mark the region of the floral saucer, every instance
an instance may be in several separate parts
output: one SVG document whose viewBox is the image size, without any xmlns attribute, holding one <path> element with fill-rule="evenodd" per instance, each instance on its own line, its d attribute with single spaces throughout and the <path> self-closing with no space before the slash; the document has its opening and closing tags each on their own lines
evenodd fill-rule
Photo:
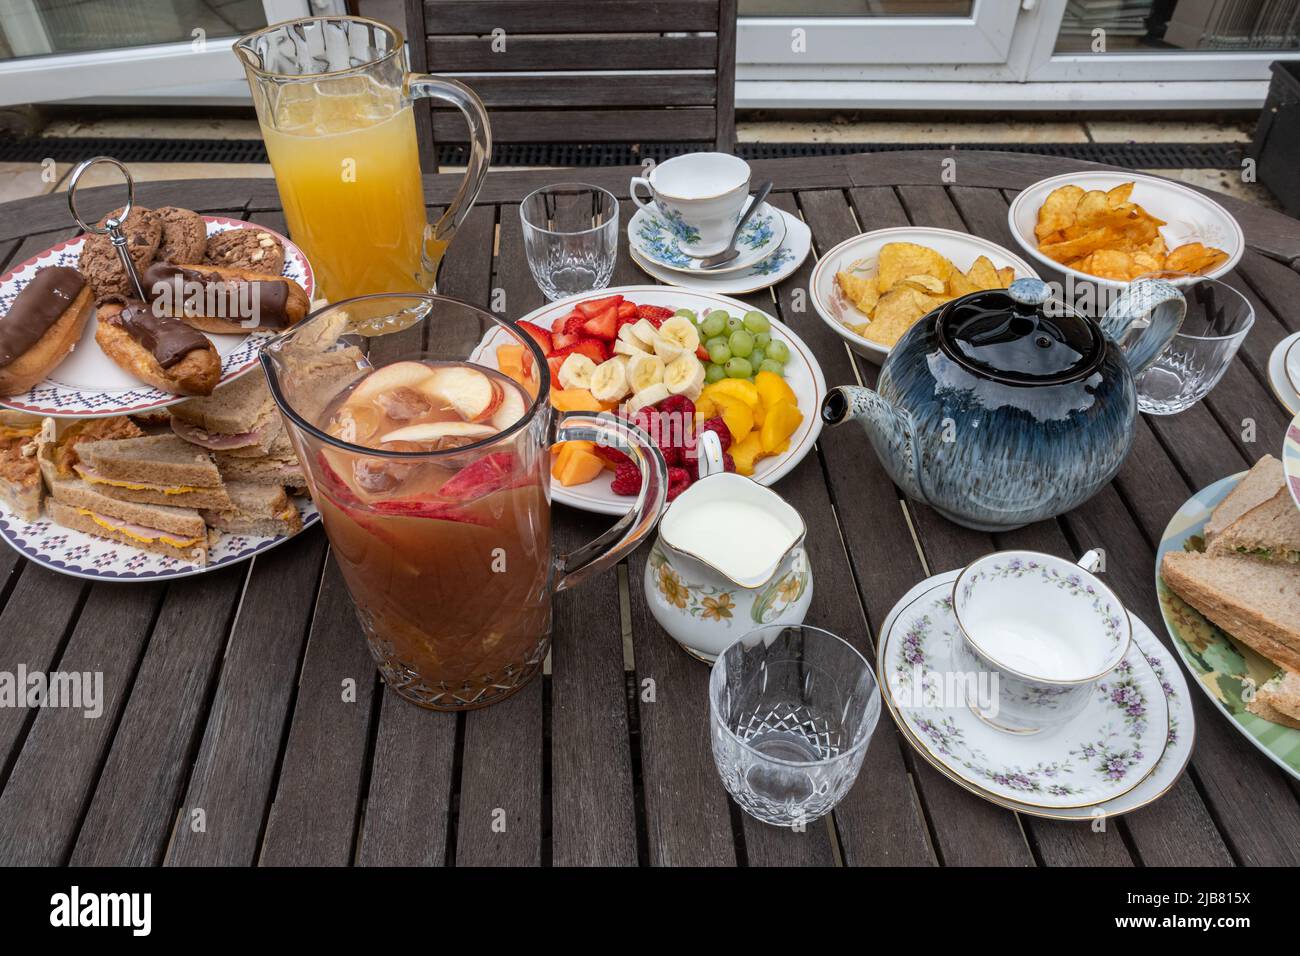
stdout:
<svg viewBox="0 0 1300 956">
<path fill-rule="evenodd" d="M 786 225 L 785 240 L 778 249 L 765 259 L 743 270 L 719 274 L 678 271 L 649 261 L 640 256 L 633 246 L 631 256 L 634 263 L 646 273 L 660 282 L 695 291 L 728 295 L 742 295 L 768 288 L 786 279 L 800 267 L 811 252 L 811 231 L 801 219 L 778 209 Z"/>
<path fill-rule="evenodd" d="M 1050 734 L 1019 736 L 997 731 L 980 719 L 965 701 L 980 692 L 974 674 L 965 685 L 951 671 L 951 648 L 959 630 L 952 610 L 951 582 L 924 590 L 898 612 L 879 652 L 878 675 L 885 701 L 913 744 L 945 773 L 996 798 L 1032 808 L 1062 809 L 1091 807 L 1131 792 L 1151 775 L 1166 750 L 1170 730 L 1169 707 L 1161 679 L 1138 646 L 1132 646 L 1117 668 L 1098 685 L 1096 694 L 1082 713 L 1063 728 Z"/>
<path fill-rule="evenodd" d="M 1271 354 L 1268 367 L 1269 385 L 1275 396 L 1291 415 L 1300 414 L 1300 355 L 1300 333 L 1296 333 L 1280 341 Z"/>
<path fill-rule="evenodd" d="M 761 262 L 780 249 L 786 235 L 786 220 L 779 210 L 765 203 L 746 224 L 737 242 L 739 256 L 730 263 L 717 269 L 703 269 L 700 264 L 703 260 L 689 256 L 681 249 L 676 231 L 664 216 L 652 208 L 642 207 L 633 215 L 627 227 L 630 247 L 642 259 L 674 271 L 707 276 L 724 275 L 744 270 Z M 752 202 L 752 197 L 746 201 L 745 210 Z"/>
<path fill-rule="evenodd" d="M 1165 696 L 1169 716 L 1165 751 L 1149 776 L 1127 793 L 1087 807 L 1069 808 L 1051 808 L 1035 806 L 995 796 L 983 788 L 973 786 L 942 763 L 931 761 L 941 773 L 969 791 L 995 804 L 1020 813 L 1051 819 L 1085 821 L 1124 814 L 1143 807 L 1164 795 L 1177 781 L 1190 761 L 1195 737 L 1195 718 L 1186 680 L 1167 650 L 1148 627 L 1136 616 L 1130 615 L 1133 625 L 1133 639 L 1158 677 Z M 882 657 L 887 651 L 888 636 L 894 632 L 893 624 L 899 613 L 930 592 L 948 594 L 961 569 L 957 569 L 923 581 L 905 595 L 886 619 L 881 632 L 885 636 L 881 649 Z M 925 748 L 903 727 L 904 735 L 925 755 Z"/>
</svg>

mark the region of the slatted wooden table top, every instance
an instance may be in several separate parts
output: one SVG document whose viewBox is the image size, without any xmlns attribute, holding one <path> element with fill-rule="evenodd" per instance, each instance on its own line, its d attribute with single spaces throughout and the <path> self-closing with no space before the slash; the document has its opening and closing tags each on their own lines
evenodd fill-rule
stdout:
<svg viewBox="0 0 1300 956">
<path fill-rule="evenodd" d="M 707 669 L 678 648 L 653 621 L 639 584 L 646 553 L 555 598 L 553 658 L 547 675 L 497 706 L 458 715 L 427 712 L 400 700 L 381 685 L 320 528 L 251 562 L 167 584 L 92 583 L 57 575 L 0 548 L 0 671 L 103 671 L 105 712 L 96 720 L 73 710 L 0 708 L 0 864 L 852 865 L 1300 864 L 1300 787 L 1258 752 L 1196 691 L 1197 739 L 1190 769 L 1163 798 L 1105 828 L 1022 817 L 984 802 L 944 778 L 910 748 L 883 713 L 857 784 L 833 814 L 801 834 L 760 825 L 731 806 L 712 763 L 707 733 Z M 1266 369 L 1271 347 L 1300 326 L 1300 222 L 1229 200 L 1252 247 L 1228 281 L 1252 300 L 1258 319 L 1239 357 L 1208 400 L 1178 417 L 1139 419 L 1134 451 L 1118 478 L 1085 506 L 1058 519 L 995 537 L 961 528 L 899 495 L 856 426 L 833 430 L 776 489 L 804 515 L 817 585 L 808 621 L 842 635 L 874 660 L 872 635 L 899 597 L 920 580 L 1000 547 L 1024 547 L 1066 555 L 1106 547 L 1111 586 L 1164 639 L 1152 578 L 1155 548 L 1168 519 L 1191 493 L 1279 448 L 1288 417 L 1268 389 Z M 911 223 L 970 231 L 1015 250 L 1005 220 L 1008 198 L 1037 179 L 1093 164 L 1015 154 L 922 152 L 755 162 L 755 179 L 775 179 L 774 203 L 808 222 L 817 254 L 862 231 Z M 518 317 L 544 302 L 524 263 L 517 202 L 538 184 L 577 179 L 605 185 L 626 200 L 630 168 L 493 172 L 444 262 L 439 291 L 486 308 L 504 290 L 503 314 Z M 774 290 L 743 297 L 789 324 L 815 350 L 829 384 L 874 383 L 875 367 L 854 359 L 806 302 L 813 257 Z M 137 201 L 231 215 L 286 229 L 272 180 L 140 183 Z M 61 194 L 0 206 L 0 257 L 6 269 L 73 233 Z M 556 549 L 566 550 L 598 534 L 611 519 L 555 507 Z M 613 285 L 649 282 L 629 259 L 624 238 Z M 430 204 L 448 202 L 460 176 L 427 177 Z M 343 700 L 348 679 L 356 681 L 356 702 Z M 639 691 L 653 680 L 653 702 Z"/>
</svg>

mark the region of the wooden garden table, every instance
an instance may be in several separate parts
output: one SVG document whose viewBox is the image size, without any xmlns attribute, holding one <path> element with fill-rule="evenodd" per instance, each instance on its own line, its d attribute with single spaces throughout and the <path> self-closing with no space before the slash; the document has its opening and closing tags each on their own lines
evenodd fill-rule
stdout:
<svg viewBox="0 0 1300 956">
<path fill-rule="evenodd" d="M 1197 741 L 1190 769 L 1162 799 L 1095 832 L 1087 824 L 1051 822 L 998 809 L 946 780 L 904 742 L 887 713 L 882 715 L 857 784 L 835 813 L 798 834 L 758 824 L 729 803 L 713 765 L 707 735 L 707 669 L 677 648 L 651 619 L 640 585 L 645 553 L 555 599 L 553 660 L 546 676 L 496 706 L 459 715 L 425 712 L 383 690 L 319 527 L 243 565 L 165 584 L 90 583 L 49 572 L 0 547 L 0 670 L 102 670 L 106 704 L 99 720 L 72 710 L 0 709 L 0 864 L 381 864 L 1191 865 L 1300 864 L 1300 787 L 1253 748 L 1196 690 Z M 999 547 L 1025 547 L 1066 555 L 1105 546 L 1111 585 L 1164 640 L 1153 582 L 1154 549 L 1169 518 L 1191 493 L 1279 448 L 1287 417 L 1266 386 L 1266 362 L 1273 344 L 1300 327 L 1300 222 L 1222 198 L 1239 218 L 1251 247 L 1229 281 L 1251 299 L 1259 318 L 1237 361 L 1208 400 L 1180 416 L 1139 420 L 1134 452 L 1114 484 L 1064 517 L 998 536 L 966 530 L 899 496 L 857 426 L 825 432 L 816 449 L 776 487 L 805 516 L 817 584 L 809 621 L 843 635 L 872 658 L 873 632 L 898 598 L 919 580 Z M 754 177 L 775 179 L 774 202 L 810 224 L 816 253 L 864 230 L 914 223 L 970 231 L 1014 249 L 1005 221 L 1008 198 L 1034 180 L 1094 164 L 1018 154 L 920 151 L 756 162 Z M 494 302 L 514 318 L 544 302 L 525 265 L 516 204 L 538 184 L 576 179 L 602 184 L 626 200 L 630 169 L 495 171 L 450 249 L 440 291 L 486 308 Z M 874 382 L 876 368 L 852 357 L 806 302 L 813 257 L 776 289 L 744 297 L 793 327 L 818 355 L 828 383 Z M 271 179 L 141 183 L 137 199 L 285 226 Z M 74 233 L 60 194 L 0 206 L 0 256 L 5 268 Z M 555 507 L 556 547 L 566 549 L 597 534 L 611 519 Z M 460 176 L 427 177 L 429 204 L 449 202 Z M 613 284 L 645 283 L 623 243 Z M 342 700 L 346 680 L 356 681 L 356 702 Z M 1255 442 L 1241 423 L 1257 422 Z"/>
</svg>

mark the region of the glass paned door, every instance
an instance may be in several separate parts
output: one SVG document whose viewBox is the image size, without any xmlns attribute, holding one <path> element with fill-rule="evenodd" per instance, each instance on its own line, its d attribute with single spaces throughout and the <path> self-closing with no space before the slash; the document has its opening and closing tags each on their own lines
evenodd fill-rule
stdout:
<svg viewBox="0 0 1300 956">
<path fill-rule="evenodd" d="M 1055 53 L 1091 52 L 1101 30 L 1107 52 L 1175 53 L 1191 50 L 1254 51 L 1283 51 L 1300 49 L 1300 5 L 1292 0 L 1117 0 L 1070 0 L 1066 6 L 1055 46 Z"/>
</svg>

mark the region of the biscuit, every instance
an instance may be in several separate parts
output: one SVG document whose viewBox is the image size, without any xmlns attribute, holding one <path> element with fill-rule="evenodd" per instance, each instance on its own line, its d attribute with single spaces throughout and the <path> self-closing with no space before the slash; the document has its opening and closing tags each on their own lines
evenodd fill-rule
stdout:
<svg viewBox="0 0 1300 956">
<path fill-rule="evenodd" d="M 90 285 L 97 303 L 111 296 L 136 295 L 125 269 L 107 234 L 92 234 L 87 236 L 83 245 L 78 268 Z M 159 247 L 162 234 L 162 226 L 154 212 L 149 209 L 136 207 L 121 227 L 128 240 L 127 250 L 139 273 L 152 262 Z M 98 224 L 102 228 L 109 217 L 121 213 L 120 207 L 104 217 Z"/>
<path fill-rule="evenodd" d="M 271 233 L 254 228 L 248 229 L 236 228 L 210 236 L 207 241 L 205 255 L 202 261 L 207 264 L 227 267 L 247 272 L 276 276 L 282 275 L 285 259 L 285 253 L 282 243 Z"/>
<path fill-rule="evenodd" d="M 162 231 L 161 241 L 156 254 L 156 260 L 173 263 L 198 263 L 205 252 L 207 239 L 205 222 L 200 215 L 190 210 L 177 207 L 162 207 L 153 211 L 160 223 Z"/>
</svg>

